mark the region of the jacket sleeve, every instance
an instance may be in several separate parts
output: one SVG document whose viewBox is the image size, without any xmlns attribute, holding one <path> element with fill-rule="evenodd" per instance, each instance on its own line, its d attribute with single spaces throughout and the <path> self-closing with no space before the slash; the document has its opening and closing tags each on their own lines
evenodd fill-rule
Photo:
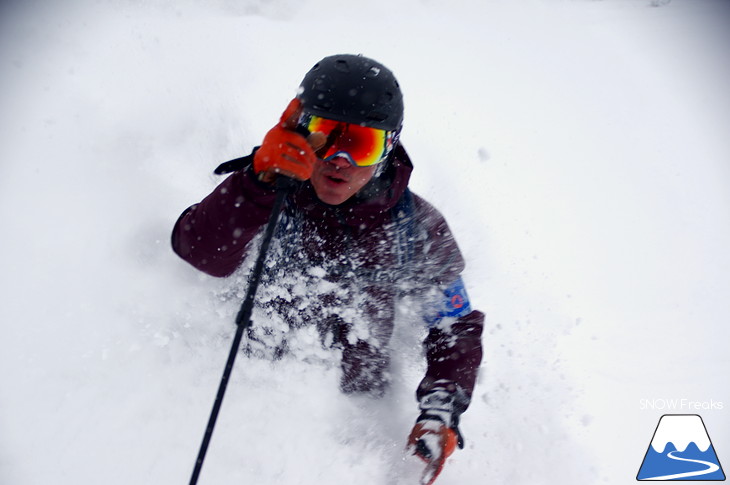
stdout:
<svg viewBox="0 0 730 485">
<path fill-rule="evenodd" d="M 418 388 L 416 394 L 419 402 L 428 394 L 436 390 L 445 390 L 454 395 L 453 412 L 458 416 L 466 410 L 470 403 L 482 357 L 481 335 L 483 327 L 484 316 L 480 311 L 474 310 L 459 318 L 447 328 L 431 328 L 424 342 L 427 361 L 427 371 Z"/>
<path fill-rule="evenodd" d="M 267 185 L 257 181 L 250 165 L 235 172 L 225 179 L 215 190 L 199 203 L 192 206 L 185 210 L 175 224 L 172 235 L 172 248 L 183 259 L 198 269 L 212 276 L 223 277 L 232 274 L 240 265 L 246 254 L 248 244 L 267 221 L 275 201 L 275 190 Z"/>
<path fill-rule="evenodd" d="M 420 197 L 416 197 L 416 216 L 423 225 L 425 233 L 422 245 L 417 252 L 420 256 L 419 273 L 427 277 L 430 290 L 425 292 L 424 319 L 429 329 L 424 345 L 427 362 L 427 371 L 416 392 L 419 403 L 428 394 L 438 390 L 447 390 L 453 397 L 454 414 L 458 417 L 469 405 L 482 358 L 481 338 L 485 316 L 480 311 L 472 309 L 460 275 L 465 265 L 463 258 L 443 216 Z"/>
</svg>

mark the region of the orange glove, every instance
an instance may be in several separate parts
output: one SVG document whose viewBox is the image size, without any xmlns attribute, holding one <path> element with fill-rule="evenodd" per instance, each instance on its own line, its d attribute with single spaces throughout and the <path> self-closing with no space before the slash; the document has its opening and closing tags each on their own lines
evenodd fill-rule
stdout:
<svg viewBox="0 0 730 485">
<path fill-rule="evenodd" d="M 254 156 L 253 168 L 255 173 L 259 174 L 260 179 L 266 182 L 272 182 L 278 173 L 299 180 L 306 180 L 310 178 L 312 173 L 314 164 L 317 160 L 314 149 L 310 143 L 321 141 L 322 134 L 318 137 L 310 134 L 310 141 L 294 131 L 302 111 L 300 100 L 296 98 L 291 101 L 282 115 L 278 124 L 266 134 L 261 146 L 256 152 Z"/>
<path fill-rule="evenodd" d="M 421 481 L 422 485 L 431 485 L 442 470 L 446 460 L 454 451 L 459 441 L 457 433 L 454 429 L 448 427 L 438 420 L 426 419 L 416 423 L 411 432 L 408 439 L 408 448 L 410 452 L 425 461 L 427 465 Z"/>
</svg>

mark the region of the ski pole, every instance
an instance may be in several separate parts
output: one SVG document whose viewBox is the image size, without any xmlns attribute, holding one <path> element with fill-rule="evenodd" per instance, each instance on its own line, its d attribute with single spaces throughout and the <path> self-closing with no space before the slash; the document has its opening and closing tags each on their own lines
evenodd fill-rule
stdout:
<svg viewBox="0 0 730 485">
<path fill-rule="evenodd" d="M 275 230 L 277 225 L 284 200 L 291 189 L 295 187 L 296 182 L 288 177 L 279 176 L 276 180 L 276 198 L 263 236 L 259 253 L 251 273 L 246 295 L 235 320 L 237 328 L 213 406 L 199 451 L 189 485 L 196 485 L 204 461 L 207 450 L 217 419 L 243 335 L 244 330 L 250 326 L 255 295 L 260 281 L 266 255 Z"/>
</svg>

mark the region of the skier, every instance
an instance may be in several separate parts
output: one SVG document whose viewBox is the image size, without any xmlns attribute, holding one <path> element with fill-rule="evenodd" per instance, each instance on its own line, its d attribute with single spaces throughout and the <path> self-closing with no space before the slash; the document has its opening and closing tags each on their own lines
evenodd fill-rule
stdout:
<svg viewBox="0 0 730 485">
<path fill-rule="evenodd" d="M 406 300 L 413 318 L 421 319 L 428 332 L 424 342 L 427 370 L 416 392 L 420 413 L 408 439 L 409 450 L 427 462 L 432 483 L 457 445 L 463 448 L 458 419 L 469 405 L 482 356 L 481 339 L 484 314 L 472 309 L 460 275 L 465 263 L 442 214 L 407 187 L 413 166 L 399 138 L 403 120 L 402 92 L 392 72 L 382 64 L 360 55 L 333 55 L 320 60 L 304 77 L 296 97 L 289 103 L 278 124 L 266 134 L 261 145 L 248 156 L 222 164 L 216 173 L 231 173 L 208 197 L 184 211 L 174 226 L 171 246 L 181 258 L 208 274 L 219 277 L 230 276 L 253 250 L 257 234 L 268 220 L 276 193 L 275 178 L 285 176 L 302 182 L 287 198 L 275 239 L 279 252 L 268 260 L 261 287 L 276 288 L 258 303 L 263 312 L 294 328 L 312 325 L 318 330 L 324 345 L 341 349 L 342 392 L 382 394 L 388 383 L 389 345 L 396 316 L 396 302 Z M 266 327 L 256 324 L 249 329 L 249 342 L 266 342 Z M 283 337 L 275 342 L 277 355 L 286 352 L 287 342 Z"/>
</svg>

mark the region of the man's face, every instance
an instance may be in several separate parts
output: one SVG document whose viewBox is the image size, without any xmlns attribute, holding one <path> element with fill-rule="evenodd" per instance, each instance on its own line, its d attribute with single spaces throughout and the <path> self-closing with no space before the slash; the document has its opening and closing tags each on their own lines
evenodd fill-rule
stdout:
<svg viewBox="0 0 730 485">
<path fill-rule="evenodd" d="M 377 164 L 364 167 L 354 166 L 343 158 L 339 157 L 328 161 L 320 160 L 316 163 L 310 180 L 319 199 L 323 202 L 330 205 L 339 205 L 343 203 L 355 194 L 370 181 L 377 169 Z"/>
</svg>

